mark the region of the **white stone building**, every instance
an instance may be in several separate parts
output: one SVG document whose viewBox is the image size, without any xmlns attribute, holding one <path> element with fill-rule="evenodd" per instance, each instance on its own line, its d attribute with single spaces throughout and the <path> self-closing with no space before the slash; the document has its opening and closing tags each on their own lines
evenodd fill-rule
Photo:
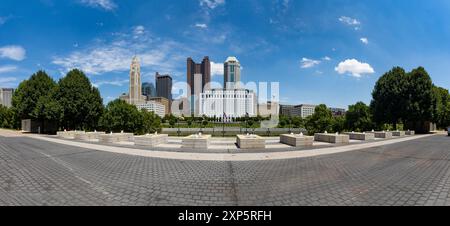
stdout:
<svg viewBox="0 0 450 226">
<path fill-rule="evenodd" d="M 245 117 L 248 113 L 248 116 L 256 116 L 257 112 L 256 105 L 256 97 L 255 93 L 249 90 L 243 89 L 223 90 L 225 89 L 210 89 L 212 90 L 207 90 L 203 93 L 200 94 L 199 102 L 200 108 L 199 115 L 205 115 L 209 117 L 213 117 L 222 118 L 225 112 L 226 117 L 230 118 L 241 117 Z"/>
<path fill-rule="evenodd" d="M 138 109 L 140 110 L 145 109 L 150 112 L 154 112 L 156 114 L 161 117 L 164 117 L 166 114 L 166 108 L 163 104 L 153 101 L 145 101 L 147 102 L 143 102 L 135 104 Z"/>
</svg>

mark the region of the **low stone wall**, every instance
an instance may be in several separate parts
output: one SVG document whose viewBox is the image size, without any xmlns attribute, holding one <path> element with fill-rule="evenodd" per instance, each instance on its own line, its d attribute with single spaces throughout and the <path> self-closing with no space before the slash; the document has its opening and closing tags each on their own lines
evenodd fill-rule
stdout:
<svg viewBox="0 0 450 226">
<path fill-rule="evenodd" d="M 211 135 L 200 135 L 202 136 L 196 135 L 191 135 L 182 139 L 182 148 L 193 149 L 207 149 L 209 148 Z"/>
<path fill-rule="evenodd" d="M 351 140 L 363 140 L 361 141 L 373 140 L 375 139 L 375 135 L 372 133 L 360 133 L 352 132 L 344 133 L 344 134 L 347 135 L 348 135 Z"/>
<path fill-rule="evenodd" d="M 85 134 L 85 132 L 83 131 L 59 131 L 58 133 L 57 131 L 57 136 L 61 138 L 68 139 L 74 139 L 77 134 Z"/>
<path fill-rule="evenodd" d="M 330 143 L 341 144 L 348 144 L 350 139 L 349 135 L 341 134 L 336 134 L 320 133 L 316 133 L 314 137 L 315 137 L 314 140 L 317 141 Z"/>
<path fill-rule="evenodd" d="M 100 142 L 109 143 L 128 142 L 133 142 L 134 140 L 134 135 L 131 133 L 114 133 L 112 134 L 104 134 L 99 136 L 99 140 Z"/>
<path fill-rule="evenodd" d="M 306 134 L 308 132 L 304 129 L 294 128 L 291 129 L 287 128 L 255 128 L 257 129 L 250 128 L 228 127 L 223 128 L 221 127 L 214 128 L 163 128 L 161 132 L 170 136 L 187 136 L 192 134 L 196 134 L 200 132 L 203 134 L 207 134 L 218 137 L 225 136 L 227 137 L 250 133 L 262 136 L 278 136 L 282 134 L 293 133 L 302 133 Z"/>
<path fill-rule="evenodd" d="M 86 141 L 99 139 L 100 135 L 105 134 L 105 132 L 88 132 L 84 133 L 80 133 L 74 135 L 76 136 L 74 138 L 77 140 L 81 140 Z"/>
<path fill-rule="evenodd" d="M 265 139 L 257 135 L 237 135 L 237 144 L 240 149 L 265 149 Z"/>
<path fill-rule="evenodd" d="M 313 146 L 314 137 L 312 136 L 307 136 L 296 134 L 282 134 L 280 137 L 280 141 L 281 143 L 296 147 L 306 147 Z"/>
<path fill-rule="evenodd" d="M 393 136 L 402 137 L 406 135 L 405 131 L 393 131 L 392 134 Z"/>
<path fill-rule="evenodd" d="M 375 137 L 375 138 L 379 138 L 386 139 L 392 138 L 392 132 L 383 132 L 377 131 L 379 132 L 368 132 L 370 133 L 374 133 Z"/>
<path fill-rule="evenodd" d="M 154 147 L 160 145 L 160 144 L 164 144 L 168 142 L 168 135 L 166 134 L 157 134 L 159 135 L 152 134 L 148 134 L 150 135 L 139 136 L 135 136 L 134 139 L 135 145 L 146 146 Z"/>
<path fill-rule="evenodd" d="M 415 135 L 415 131 L 405 131 L 405 134 L 409 136 L 414 135 Z"/>
</svg>

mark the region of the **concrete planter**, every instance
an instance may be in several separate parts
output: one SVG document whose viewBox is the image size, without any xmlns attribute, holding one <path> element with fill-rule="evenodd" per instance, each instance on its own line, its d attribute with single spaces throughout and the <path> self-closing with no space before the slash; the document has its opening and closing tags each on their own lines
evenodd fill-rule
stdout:
<svg viewBox="0 0 450 226">
<path fill-rule="evenodd" d="M 316 133 L 314 137 L 314 140 L 317 141 L 330 143 L 341 144 L 348 144 L 350 139 L 349 135 L 341 134 L 336 134 L 320 133 Z"/>
<path fill-rule="evenodd" d="M 406 135 L 405 131 L 394 131 L 393 130 L 392 135 L 398 137 L 402 137 Z"/>
<path fill-rule="evenodd" d="M 85 132 L 87 133 L 83 133 L 75 134 L 75 137 L 73 137 L 77 140 L 89 141 L 90 140 L 95 140 L 99 139 L 100 135 L 105 134 L 105 132 Z"/>
<path fill-rule="evenodd" d="M 114 133 L 112 134 L 104 134 L 99 136 L 99 141 L 105 143 L 110 143 L 127 142 L 133 142 L 134 140 L 134 135 L 131 133 Z"/>
<path fill-rule="evenodd" d="M 211 135 L 200 135 L 202 136 L 196 135 L 191 135 L 182 139 L 182 148 L 195 149 L 207 149 L 209 148 Z"/>
<path fill-rule="evenodd" d="M 83 131 L 59 131 L 58 133 L 57 131 L 57 136 L 61 138 L 68 139 L 75 139 L 75 136 L 78 134 L 85 134 L 85 132 Z"/>
<path fill-rule="evenodd" d="M 350 133 L 345 133 L 343 134 L 348 135 L 350 140 L 359 140 L 364 141 L 373 140 L 375 139 L 375 135 L 372 133 L 364 133 L 348 132 Z"/>
<path fill-rule="evenodd" d="M 168 139 L 168 135 L 166 134 L 160 134 L 156 135 L 154 134 L 150 134 L 148 135 L 140 136 L 136 136 L 134 139 L 135 145 L 146 146 L 154 147 L 159 145 L 167 143 Z"/>
<path fill-rule="evenodd" d="M 406 131 L 405 134 L 409 136 L 415 135 L 415 131 Z"/>
<path fill-rule="evenodd" d="M 392 132 L 385 132 L 381 131 L 383 132 L 377 131 L 379 132 L 371 132 L 369 133 L 374 133 L 375 137 L 375 138 L 379 138 L 386 139 L 392 138 Z"/>
<path fill-rule="evenodd" d="M 257 135 L 237 135 L 237 144 L 240 149 L 265 149 L 265 139 Z"/>
<path fill-rule="evenodd" d="M 296 147 L 306 147 L 313 146 L 314 137 L 310 136 L 306 136 L 297 134 L 284 134 L 280 136 L 280 141 L 281 143 Z"/>
</svg>

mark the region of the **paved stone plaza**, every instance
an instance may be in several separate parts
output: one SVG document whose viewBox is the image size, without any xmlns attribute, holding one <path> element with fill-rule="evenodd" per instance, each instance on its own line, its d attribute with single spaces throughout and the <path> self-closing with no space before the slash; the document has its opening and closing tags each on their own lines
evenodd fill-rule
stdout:
<svg viewBox="0 0 450 226">
<path fill-rule="evenodd" d="M 433 205 L 450 205 L 450 138 L 440 135 L 437 135 L 373 148 L 335 154 L 283 160 L 230 162 L 216 161 L 169 160 L 104 152 L 63 145 L 25 137 L 0 137 L 0 205 Z"/>
</svg>

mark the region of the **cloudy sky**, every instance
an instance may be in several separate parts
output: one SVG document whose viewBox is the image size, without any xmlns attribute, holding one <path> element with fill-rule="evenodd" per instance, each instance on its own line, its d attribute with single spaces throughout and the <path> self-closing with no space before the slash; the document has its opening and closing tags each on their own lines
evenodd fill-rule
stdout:
<svg viewBox="0 0 450 226">
<path fill-rule="evenodd" d="M 408 70 L 418 66 L 425 66 L 436 85 L 450 88 L 450 1 L 396 0 L 363 0 L 359 1 L 321 0 L 308 1 L 294 0 L 151 0 L 31 0 L 24 2 L 12 0 L 2 0 L 0 10 L 0 87 L 15 87 L 37 70 L 44 68 L 56 81 L 72 68 L 80 68 L 88 75 L 95 86 L 99 87 L 106 103 L 128 90 L 128 72 L 132 57 L 135 53 L 141 58 L 143 81 L 153 81 L 155 72 L 171 74 L 176 82 L 185 82 L 186 58 L 190 56 L 199 61 L 206 55 L 213 61 L 214 81 L 222 82 L 222 64 L 227 56 L 237 56 L 243 67 L 242 76 L 243 82 L 280 82 L 281 102 L 294 104 L 307 103 L 317 104 L 322 103 L 336 107 L 344 107 L 357 101 L 369 102 L 374 84 L 383 73 L 394 66 L 401 66 Z"/>
</svg>

